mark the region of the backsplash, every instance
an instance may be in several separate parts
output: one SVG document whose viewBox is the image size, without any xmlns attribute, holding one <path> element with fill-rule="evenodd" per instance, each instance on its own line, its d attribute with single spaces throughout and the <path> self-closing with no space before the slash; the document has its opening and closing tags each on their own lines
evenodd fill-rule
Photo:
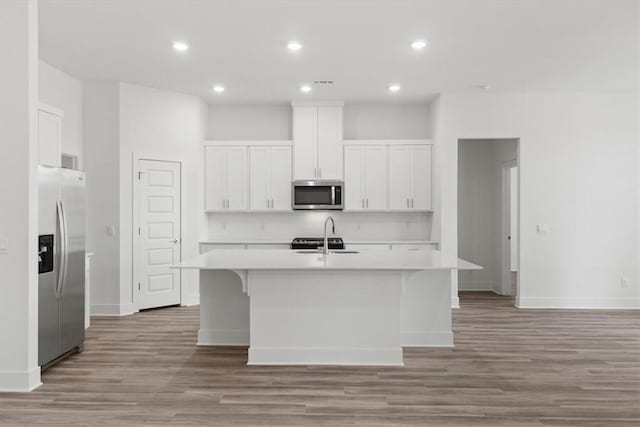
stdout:
<svg viewBox="0 0 640 427">
<path fill-rule="evenodd" d="M 322 236 L 325 219 L 329 216 L 334 217 L 336 224 L 336 234 L 347 240 L 431 240 L 432 213 L 417 212 L 403 213 L 370 213 L 314 211 L 294 211 L 287 213 L 259 213 L 207 214 L 208 236 L 202 237 L 209 240 L 276 239 L 289 240 L 296 236 L 303 237 Z"/>
</svg>

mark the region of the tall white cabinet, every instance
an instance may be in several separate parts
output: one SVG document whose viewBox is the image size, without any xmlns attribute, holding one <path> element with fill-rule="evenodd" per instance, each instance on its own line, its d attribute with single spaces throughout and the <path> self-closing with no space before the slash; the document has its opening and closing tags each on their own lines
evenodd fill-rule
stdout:
<svg viewBox="0 0 640 427">
<path fill-rule="evenodd" d="M 250 151 L 250 186 L 251 200 L 250 207 L 252 211 L 282 211 L 291 210 L 291 185 L 292 155 L 290 146 L 251 146 Z"/>
<path fill-rule="evenodd" d="M 248 209 L 247 173 L 247 146 L 206 146 L 205 151 L 205 210 L 209 212 L 218 211 L 244 211 Z"/>
<path fill-rule="evenodd" d="M 308 103 L 292 102 L 293 113 L 294 165 L 294 180 L 330 179 L 343 179 L 343 102 L 316 103 L 312 104 Z"/>
</svg>

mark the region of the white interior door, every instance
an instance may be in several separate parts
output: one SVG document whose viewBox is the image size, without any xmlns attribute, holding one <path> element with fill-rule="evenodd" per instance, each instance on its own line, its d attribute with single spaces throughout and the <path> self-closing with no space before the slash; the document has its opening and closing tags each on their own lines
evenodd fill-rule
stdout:
<svg viewBox="0 0 640 427">
<path fill-rule="evenodd" d="M 139 160 L 139 184 L 137 193 L 139 212 L 138 278 L 139 282 L 139 308 L 143 309 L 180 304 L 181 286 L 181 278 L 179 270 L 168 268 L 181 261 L 181 163 L 165 161 Z"/>
</svg>

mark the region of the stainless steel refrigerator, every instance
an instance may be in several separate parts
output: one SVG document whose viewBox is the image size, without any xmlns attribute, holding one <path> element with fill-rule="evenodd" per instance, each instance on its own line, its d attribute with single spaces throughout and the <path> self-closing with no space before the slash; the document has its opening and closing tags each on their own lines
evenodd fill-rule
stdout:
<svg viewBox="0 0 640 427">
<path fill-rule="evenodd" d="M 85 271 L 85 180 L 84 173 L 73 170 L 53 167 L 39 166 L 39 297 L 39 365 L 45 367 L 71 351 L 78 351 L 82 349 L 84 338 Z"/>
</svg>

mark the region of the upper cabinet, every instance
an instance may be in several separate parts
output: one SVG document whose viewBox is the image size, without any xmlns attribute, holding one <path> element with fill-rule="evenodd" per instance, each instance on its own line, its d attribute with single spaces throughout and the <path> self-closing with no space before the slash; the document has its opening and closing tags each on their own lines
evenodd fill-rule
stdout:
<svg viewBox="0 0 640 427">
<path fill-rule="evenodd" d="M 432 149 L 431 145 L 400 144 L 389 146 L 389 209 L 397 211 L 427 211 L 432 209 L 431 196 L 432 182 Z"/>
<path fill-rule="evenodd" d="M 342 123 L 343 111 L 342 103 L 332 102 L 319 104 L 299 103 L 292 103 L 293 109 L 294 166 L 294 180 L 323 179 L 343 179 L 343 127 Z"/>
<path fill-rule="evenodd" d="M 247 146 L 230 146 L 206 146 L 205 151 L 205 210 L 209 212 L 218 211 L 246 211 L 248 207 Z"/>
<path fill-rule="evenodd" d="M 374 140 L 370 141 L 346 141 L 344 150 L 345 186 L 345 211 L 431 211 L 432 172 L 432 146 L 429 140 Z"/>
<path fill-rule="evenodd" d="M 379 211 L 387 209 L 387 147 L 383 145 L 356 145 L 354 146 L 346 146 L 344 150 L 345 198 L 345 210 L 375 210 Z"/>
<path fill-rule="evenodd" d="M 62 129 L 63 111 L 41 104 L 38 111 L 38 154 L 39 164 L 44 165 L 57 167 L 61 167 L 61 153 Z"/>
<path fill-rule="evenodd" d="M 290 146 L 251 146 L 250 151 L 250 184 L 251 202 L 250 207 L 252 211 L 284 211 L 291 210 L 291 183 L 292 155 Z"/>
</svg>

